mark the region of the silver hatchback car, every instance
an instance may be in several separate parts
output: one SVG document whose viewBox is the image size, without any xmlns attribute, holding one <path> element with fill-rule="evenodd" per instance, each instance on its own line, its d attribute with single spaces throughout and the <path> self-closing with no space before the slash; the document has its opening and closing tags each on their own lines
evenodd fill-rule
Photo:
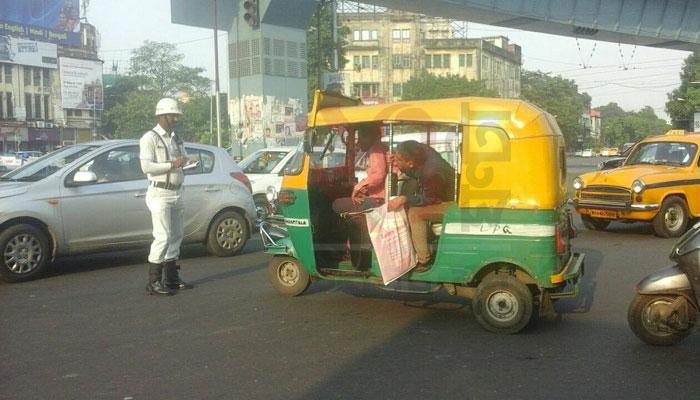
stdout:
<svg viewBox="0 0 700 400">
<path fill-rule="evenodd" d="M 0 177 L 0 279 L 9 282 L 18 282 L 31 279 L 41 274 L 55 257 L 59 256 L 142 247 L 147 247 L 152 241 L 150 213 L 145 204 L 145 196 L 148 182 L 140 167 L 138 140 L 111 140 L 74 145 L 57 150 Z M 186 142 L 185 146 L 189 156 L 199 161 L 198 167 L 185 170 L 185 235 L 183 243 L 201 243 L 206 245 L 210 254 L 221 256 L 235 255 L 242 249 L 253 231 L 256 212 L 248 179 L 223 148 Z"/>
</svg>

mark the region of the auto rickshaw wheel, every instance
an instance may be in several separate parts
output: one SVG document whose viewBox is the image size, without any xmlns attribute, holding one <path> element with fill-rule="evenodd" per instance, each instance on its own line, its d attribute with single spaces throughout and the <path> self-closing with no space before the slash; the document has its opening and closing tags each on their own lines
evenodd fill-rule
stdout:
<svg viewBox="0 0 700 400">
<path fill-rule="evenodd" d="M 511 275 L 496 275 L 485 279 L 478 286 L 476 295 L 472 303 L 473 312 L 480 325 L 487 330 L 495 333 L 506 334 L 514 334 L 525 328 L 533 317 L 533 295 L 526 285 Z"/>
<path fill-rule="evenodd" d="M 290 297 L 302 294 L 308 287 L 310 283 L 310 278 L 308 274 L 304 269 L 299 261 L 295 258 L 287 256 L 275 256 L 270 262 L 268 266 L 268 278 L 275 289 L 282 294 Z"/>
<path fill-rule="evenodd" d="M 681 197 L 673 196 L 665 199 L 659 212 L 653 220 L 653 228 L 656 235 L 664 238 L 677 237 L 682 235 L 685 231 L 687 227 L 689 219 L 686 203 Z"/>
<path fill-rule="evenodd" d="M 602 219 L 591 217 L 587 215 L 581 215 L 582 222 L 585 227 L 590 230 L 604 230 L 609 225 L 611 221 L 609 220 Z"/>
</svg>

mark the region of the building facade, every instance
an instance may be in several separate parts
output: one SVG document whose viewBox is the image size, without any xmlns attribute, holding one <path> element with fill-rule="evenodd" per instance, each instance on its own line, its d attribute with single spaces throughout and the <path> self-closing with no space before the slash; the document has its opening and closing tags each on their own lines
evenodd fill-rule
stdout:
<svg viewBox="0 0 700 400">
<path fill-rule="evenodd" d="M 25 37 L 13 36 L 0 36 L 0 152 L 27 150 L 49 151 L 60 145 L 93 139 L 100 124 L 98 111 L 102 109 L 101 62 L 98 58 L 98 33 L 94 26 L 80 22 L 80 42 L 78 46 L 36 41 Z"/>
<path fill-rule="evenodd" d="M 450 21 L 440 18 L 428 17 L 412 13 L 386 10 L 381 12 L 339 13 L 338 22 L 350 29 L 345 55 L 349 61 L 342 72 L 345 93 L 360 97 L 367 103 L 399 101 L 402 96 L 402 85 L 422 70 L 435 75 L 459 75 L 471 80 L 483 80 L 487 88 L 495 90 L 501 97 L 514 98 L 520 96 L 520 75 L 522 60 L 520 46 L 509 43 L 508 38 L 502 36 L 473 39 L 458 37 Z"/>
</svg>

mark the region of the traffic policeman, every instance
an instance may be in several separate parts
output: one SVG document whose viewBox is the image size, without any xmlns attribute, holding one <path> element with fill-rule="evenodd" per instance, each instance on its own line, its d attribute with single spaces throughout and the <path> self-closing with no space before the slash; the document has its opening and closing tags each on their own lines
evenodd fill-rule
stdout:
<svg viewBox="0 0 700 400">
<path fill-rule="evenodd" d="M 153 240 L 148 258 L 149 266 L 149 277 L 146 289 L 149 294 L 158 295 L 173 295 L 177 290 L 192 287 L 180 279 L 176 262 L 179 256 L 184 230 L 184 205 L 182 196 L 184 176 L 183 167 L 188 161 L 183 141 L 174 131 L 178 118 L 181 114 L 177 101 L 171 98 L 163 98 L 157 102 L 155 114 L 158 119 L 158 124 L 140 138 L 140 161 L 143 172 L 147 174 L 149 185 L 146 196 L 146 204 L 152 214 Z M 163 270 L 166 274 L 163 280 Z"/>
</svg>

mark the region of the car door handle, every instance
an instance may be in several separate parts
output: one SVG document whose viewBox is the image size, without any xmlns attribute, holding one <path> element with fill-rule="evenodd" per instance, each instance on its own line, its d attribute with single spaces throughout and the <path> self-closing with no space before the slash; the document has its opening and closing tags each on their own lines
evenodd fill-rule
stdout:
<svg viewBox="0 0 700 400">
<path fill-rule="evenodd" d="M 142 198 L 146 196 L 146 192 L 140 192 L 135 194 L 134 193 L 134 197 L 138 198 Z"/>
<path fill-rule="evenodd" d="M 208 192 L 217 192 L 221 190 L 220 188 L 216 187 L 208 187 L 203 191 Z"/>
</svg>

